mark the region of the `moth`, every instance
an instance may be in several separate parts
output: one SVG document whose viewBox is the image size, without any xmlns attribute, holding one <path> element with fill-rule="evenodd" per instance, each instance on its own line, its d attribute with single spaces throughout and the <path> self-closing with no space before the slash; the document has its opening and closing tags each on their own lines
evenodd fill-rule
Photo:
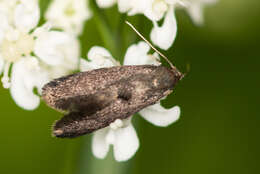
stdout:
<svg viewBox="0 0 260 174">
<path fill-rule="evenodd" d="M 183 78 L 184 75 L 174 66 L 173 66 L 165 56 L 158 52 L 163 57 L 171 64 L 171 69 L 163 66 L 148 65 L 116 66 L 108 68 L 102 68 L 84 72 L 81 72 L 56 79 L 48 83 L 43 87 L 42 96 L 47 105 L 57 110 L 66 111 L 64 117 L 57 121 L 53 127 L 53 135 L 57 137 L 66 138 L 71 138 L 90 133 L 108 126 L 117 119 L 126 119 L 146 107 L 154 104 L 164 97 L 170 94 L 179 80 Z M 147 41 L 149 45 L 157 51 L 151 44 Z M 132 28 L 134 27 L 128 23 Z M 139 35 L 141 34 L 137 31 L 136 31 Z"/>
</svg>

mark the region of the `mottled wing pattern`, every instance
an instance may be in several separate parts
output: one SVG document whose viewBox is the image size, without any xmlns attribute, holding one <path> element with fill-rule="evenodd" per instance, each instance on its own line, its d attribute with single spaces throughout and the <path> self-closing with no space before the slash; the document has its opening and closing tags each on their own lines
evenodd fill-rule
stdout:
<svg viewBox="0 0 260 174">
<path fill-rule="evenodd" d="M 181 77 L 177 72 L 162 66 L 144 65 L 138 66 L 121 66 L 94 70 L 80 73 L 57 79 L 43 87 L 43 98 L 48 105 L 56 109 L 69 111 L 69 113 L 60 120 L 55 123 L 54 130 L 55 137 L 75 137 L 92 132 L 105 127 L 117 119 L 124 119 L 130 116 L 144 108 L 155 103 L 165 96 L 169 94 L 175 85 Z"/>
</svg>

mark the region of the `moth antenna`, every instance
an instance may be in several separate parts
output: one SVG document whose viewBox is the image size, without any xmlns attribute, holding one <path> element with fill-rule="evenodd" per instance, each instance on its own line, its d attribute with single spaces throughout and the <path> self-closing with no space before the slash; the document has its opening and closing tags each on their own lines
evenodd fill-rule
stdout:
<svg viewBox="0 0 260 174">
<path fill-rule="evenodd" d="M 153 50 L 166 60 L 171 67 L 172 69 L 176 69 L 176 67 L 170 62 L 168 58 L 155 48 L 142 34 L 129 22 L 127 21 L 125 21 L 127 25 L 129 25 L 139 36 L 140 37 L 150 46 Z"/>
</svg>

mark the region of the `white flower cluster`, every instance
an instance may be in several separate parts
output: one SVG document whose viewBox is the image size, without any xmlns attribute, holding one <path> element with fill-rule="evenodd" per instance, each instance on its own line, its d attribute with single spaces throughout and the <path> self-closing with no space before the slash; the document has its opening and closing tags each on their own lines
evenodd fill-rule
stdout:
<svg viewBox="0 0 260 174">
<path fill-rule="evenodd" d="M 151 39 L 153 43 L 162 49 L 166 50 L 170 48 L 174 41 L 176 37 L 177 29 L 177 24 L 174 12 L 175 8 L 184 8 L 188 13 L 191 17 L 194 23 L 199 25 L 203 23 L 203 10 L 205 5 L 210 4 L 216 3 L 217 0 L 95 0 L 100 8 L 105 8 L 110 7 L 116 3 L 118 4 L 118 8 L 120 12 L 125 13 L 131 16 L 138 14 L 143 14 L 149 19 L 153 22 L 153 28 L 150 34 Z M 164 20 L 162 26 L 159 26 L 157 22 L 163 18 Z"/>
<path fill-rule="evenodd" d="M 113 150 L 116 161 L 125 161 L 132 157 L 138 149 L 139 145 L 139 141 L 137 135 L 131 122 L 131 118 L 124 120 L 117 119 L 108 127 L 95 132 L 93 137 L 92 146 L 92 150 L 94 155 L 99 158 L 104 158 L 109 150 L 109 145 L 113 145 Z M 153 124 L 157 126 L 165 127 L 169 125 L 179 119 L 180 113 L 180 109 L 178 106 L 168 109 L 162 107 L 159 103 L 143 109 L 139 113 L 144 119 Z M 144 42 L 142 41 L 136 44 L 131 45 L 126 52 L 124 59 L 124 65 L 137 65 L 148 64 L 161 65 L 157 60 L 160 58 L 155 54 L 148 54 L 150 47 Z M 99 68 L 115 66 L 119 64 L 106 49 L 102 47 L 94 46 L 88 53 L 89 62 L 83 59 L 80 60 L 80 71 L 86 71 Z"/>
<path fill-rule="evenodd" d="M 40 17 L 40 12 L 38 0 L 1 0 L 0 4 L 0 72 L 3 74 L 2 81 L 4 88 L 10 88 L 11 95 L 18 106 L 28 110 L 33 110 L 40 104 L 40 98 L 36 93 L 40 94 L 42 86 L 49 81 L 53 79 L 67 74 L 77 69 L 78 67 L 79 53 L 79 43 L 75 36 L 67 33 L 52 30 L 50 23 L 47 23 L 42 26 L 37 27 Z"/>
</svg>

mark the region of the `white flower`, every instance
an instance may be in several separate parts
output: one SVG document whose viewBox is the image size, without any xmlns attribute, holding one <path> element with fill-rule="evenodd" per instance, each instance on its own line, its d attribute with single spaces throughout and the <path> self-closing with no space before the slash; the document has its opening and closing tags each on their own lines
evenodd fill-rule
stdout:
<svg viewBox="0 0 260 174">
<path fill-rule="evenodd" d="M 146 8 L 148 9 L 144 11 L 144 13 L 149 19 L 153 21 L 154 27 L 152 30 L 151 35 L 151 39 L 153 43 L 162 49 L 166 50 L 171 47 L 176 37 L 177 31 L 177 24 L 175 14 L 175 9 L 180 7 L 186 9 L 195 24 L 200 25 L 203 23 L 203 10 L 204 6 L 208 4 L 214 3 L 218 0 L 152 0 L 150 7 L 152 8 Z M 161 27 L 159 27 L 156 21 L 160 20 L 163 16 L 164 17 L 164 21 Z"/>
<path fill-rule="evenodd" d="M 196 23 L 202 19 L 197 19 L 199 18 L 203 18 L 202 14 L 204 6 L 209 4 L 213 4 L 217 2 L 217 0 L 141 0 L 143 1 L 135 0 L 129 0 L 131 1 L 123 0 L 118 0 L 117 3 L 118 3 L 119 11 L 123 13 L 127 11 L 128 15 L 143 14 L 148 18 L 153 21 L 158 21 L 163 18 L 165 14 L 169 11 L 170 7 L 179 8 L 179 7 L 184 8 L 190 13 L 191 17 L 195 20 L 194 22 Z M 104 2 L 106 1 L 98 0 Z M 197 14 L 201 14 L 200 16 Z M 100 4 L 102 3 L 97 3 Z"/>
<path fill-rule="evenodd" d="M 105 158 L 105 157 L 109 150 L 109 145 L 113 145 L 114 158 L 118 161 L 125 161 L 131 158 L 139 148 L 139 141 L 135 130 L 131 122 L 131 116 L 129 119 L 123 120 L 118 119 L 111 123 L 109 127 L 104 128 L 95 132 L 94 133 L 92 144 L 92 150 L 94 155 L 98 158 Z M 159 103 L 145 108 L 139 112 L 142 117 L 149 122 L 157 126 L 165 127 L 169 125 L 179 119 L 180 113 L 180 109 L 178 106 L 168 109 L 163 108 Z M 160 65 L 157 54 L 148 54 L 150 47 L 144 42 L 142 41 L 137 44 L 133 44 L 133 45 L 129 47 L 125 55 L 124 61 L 124 65 L 136 65 L 149 64 Z M 88 54 L 89 61 L 81 59 L 80 71 L 85 71 L 90 70 L 94 68 L 98 68 L 114 66 L 118 65 L 114 59 L 108 51 L 104 48 L 95 46 L 96 47 L 92 47 Z"/>
<path fill-rule="evenodd" d="M 101 159 L 105 158 L 105 157 L 109 150 L 109 145 L 113 145 L 114 155 L 115 159 L 118 161 L 125 161 L 132 157 L 135 153 L 139 147 L 139 141 L 135 130 L 132 124 L 130 119 L 124 120 L 117 119 L 112 123 L 111 123 L 109 127 L 104 128 L 95 132 L 93 136 L 92 145 L 92 149 L 93 153 L 97 158 L 101 158 Z"/>
<path fill-rule="evenodd" d="M 97 5 L 101 8 L 107 8 L 113 6 L 116 2 L 118 0 L 96 0 Z"/>
<path fill-rule="evenodd" d="M 76 38 L 69 35 L 63 32 L 51 31 L 50 29 L 50 25 L 46 24 L 41 27 L 35 28 L 39 20 L 39 14 L 40 14 L 37 0 L 17 0 L 15 1 L 2 1 L 0 4 L 0 19 L 2 20 L 0 26 L 0 72 L 3 72 L 2 83 L 5 88 L 10 88 L 11 95 L 16 103 L 16 104 L 25 109 L 31 110 L 36 108 L 39 104 L 40 99 L 38 95 L 33 92 L 41 93 L 42 86 L 53 78 L 68 74 L 71 71 L 76 69 L 78 64 L 79 48 Z M 11 79 L 9 76 L 10 73 Z"/>
<path fill-rule="evenodd" d="M 185 0 L 188 1 L 186 6 L 186 9 L 188 13 L 192 19 L 194 23 L 198 25 L 201 25 L 205 22 L 204 21 L 203 13 L 205 6 L 209 5 L 213 5 L 213 4 L 217 3 L 218 0 L 192 0 L 194 1 L 190 0 Z"/>
<path fill-rule="evenodd" d="M 87 56 L 89 58 L 89 62 L 83 59 L 80 59 L 80 71 L 86 71 L 94 69 L 97 69 L 105 67 L 109 67 L 113 66 L 120 65 L 120 63 L 116 61 L 108 51 L 102 47 L 96 46 L 90 49 Z"/>
<path fill-rule="evenodd" d="M 10 88 L 11 94 L 13 98 L 17 104 L 25 109 L 31 110 L 36 108 L 39 104 L 40 100 L 39 96 L 33 93 L 33 89 L 36 88 L 40 94 L 42 86 L 50 80 L 48 74 L 48 72 L 46 71 L 38 65 L 36 65 L 40 62 L 34 57 L 25 57 L 15 63 L 14 64 L 12 69 L 11 80 L 11 84 L 12 84 Z"/>
<path fill-rule="evenodd" d="M 78 35 L 82 33 L 82 31 L 84 24 L 85 20 L 89 19 L 90 18 L 92 14 L 88 6 L 88 0 L 54 0 L 50 5 L 50 6 L 45 14 L 45 18 L 49 21 L 56 27 L 62 29 L 67 32 L 74 33 L 72 34 Z"/>
<path fill-rule="evenodd" d="M 38 56 L 40 60 L 49 66 L 49 71 L 55 72 L 52 77 L 52 78 L 56 78 L 68 73 L 78 68 L 79 49 L 79 43 L 75 36 L 72 35 L 64 32 L 53 31 L 49 29 L 50 28 L 44 26 L 44 27 L 37 28 L 33 34 L 36 36 L 36 41 L 34 47 L 34 53 Z M 64 73 L 57 73 L 59 72 L 66 72 Z"/>
<path fill-rule="evenodd" d="M 166 15 L 163 22 L 162 26 L 158 26 L 157 22 L 153 20 L 153 24 L 154 26 L 150 34 L 151 39 L 153 43 L 162 49 L 164 49 L 166 50 L 170 48 L 174 41 L 176 37 L 177 31 L 177 23 L 173 9 L 173 7 L 171 6 Z"/>
<path fill-rule="evenodd" d="M 0 30 L 7 29 L 7 24 L 14 26 L 19 30 L 24 32 L 28 32 L 38 24 L 38 22 L 40 15 L 40 10 L 38 4 L 38 0 L 2 0 L 0 3 L 0 14 L 5 16 L 4 17 L 4 22 L 5 26 L 6 27 L 2 28 L 2 24 Z"/>
<path fill-rule="evenodd" d="M 127 12 L 128 15 L 144 14 L 146 17 L 152 21 L 154 26 L 151 32 L 150 36 L 153 43 L 162 49 L 166 50 L 170 48 L 174 41 L 176 37 L 177 31 L 177 24 L 174 12 L 176 8 L 184 8 L 188 13 L 192 19 L 195 24 L 200 25 L 203 23 L 203 10 L 206 5 L 213 4 L 217 2 L 217 0 L 140 0 L 129 0 L 131 1 L 123 0 L 117 0 L 119 11 L 123 13 Z M 162 26 L 158 26 L 157 22 L 164 18 Z M 101 1 L 97 4 L 101 4 L 105 2 L 105 0 L 98 0 Z M 100 5 L 100 7 L 108 7 L 106 6 Z"/>
</svg>

